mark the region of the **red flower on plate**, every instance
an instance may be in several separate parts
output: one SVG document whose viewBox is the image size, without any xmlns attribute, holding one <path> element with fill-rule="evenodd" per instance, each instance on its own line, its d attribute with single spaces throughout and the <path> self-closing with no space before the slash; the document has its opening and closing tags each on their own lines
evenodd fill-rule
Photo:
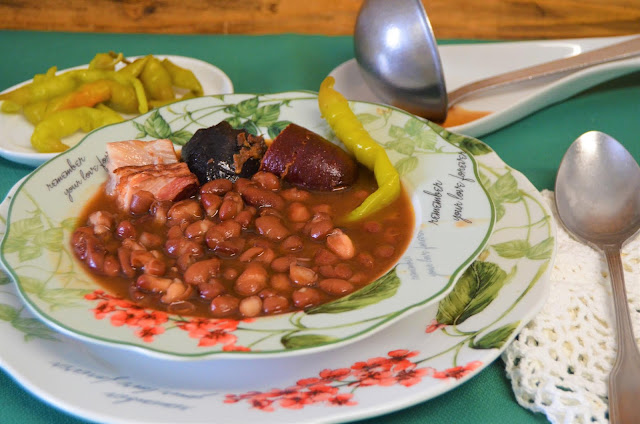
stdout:
<svg viewBox="0 0 640 424">
<path fill-rule="evenodd" d="M 478 361 L 473 361 L 464 366 L 459 366 L 447 369 L 443 371 L 437 371 L 432 374 L 434 378 L 444 379 L 449 378 L 461 379 L 472 371 L 476 369 L 482 365 L 482 362 Z"/>
</svg>

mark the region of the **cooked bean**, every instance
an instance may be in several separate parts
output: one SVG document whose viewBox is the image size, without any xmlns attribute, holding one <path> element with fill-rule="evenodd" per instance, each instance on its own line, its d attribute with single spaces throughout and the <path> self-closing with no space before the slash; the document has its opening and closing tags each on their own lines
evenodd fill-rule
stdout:
<svg viewBox="0 0 640 424">
<path fill-rule="evenodd" d="M 169 201 L 154 201 L 150 208 L 150 212 L 154 219 L 156 223 L 164 225 L 167 222 L 169 209 L 172 207 L 173 203 Z"/>
<path fill-rule="evenodd" d="M 117 249 L 118 258 L 122 272 L 128 277 L 130 278 L 135 275 L 135 270 L 131 266 L 130 262 L 131 254 L 131 250 L 126 247 L 122 246 Z"/>
<path fill-rule="evenodd" d="M 121 221 L 116 228 L 115 234 L 120 240 L 128 238 L 136 238 L 137 234 L 136 230 L 133 224 L 129 221 Z"/>
<path fill-rule="evenodd" d="M 292 293 L 292 298 L 294 305 L 298 308 L 302 309 L 306 309 L 317 305 L 321 303 L 322 299 L 320 292 L 314 288 L 308 287 L 302 287 Z"/>
<path fill-rule="evenodd" d="M 110 213 L 105 211 L 97 211 L 88 216 L 88 224 L 92 226 L 94 234 L 98 235 L 106 233 L 111 231 L 115 224 L 115 220 L 114 215 Z"/>
<path fill-rule="evenodd" d="M 287 215 L 290 220 L 294 222 L 306 222 L 313 216 L 307 206 L 302 203 L 298 202 L 294 202 L 288 205 L 287 211 Z"/>
<path fill-rule="evenodd" d="M 249 186 L 254 186 L 255 184 L 251 181 L 249 179 L 243 178 L 238 178 L 233 184 L 233 189 L 237 192 L 241 194 L 242 194 L 245 188 Z"/>
<path fill-rule="evenodd" d="M 327 293 L 334 296 L 343 296 L 352 292 L 355 290 L 354 286 L 348 281 L 341 279 L 333 278 L 321 280 L 318 284 L 318 287 Z"/>
<path fill-rule="evenodd" d="M 189 224 L 184 231 L 184 236 L 190 239 L 202 239 L 205 237 L 206 233 L 209 229 L 215 225 L 214 222 L 206 219 L 204 219 Z"/>
<path fill-rule="evenodd" d="M 223 195 L 232 190 L 233 188 L 233 183 L 227 179 L 222 178 L 218 179 L 212 180 L 206 183 L 201 187 L 200 191 L 201 195 L 204 194 L 210 194 Z"/>
<path fill-rule="evenodd" d="M 214 317 L 221 318 L 233 315 L 238 311 L 239 299 L 231 295 L 226 294 L 222 294 L 214 298 L 211 302 L 210 309 L 211 313 Z"/>
<path fill-rule="evenodd" d="M 179 257 L 185 254 L 190 254 L 196 257 L 201 257 L 204 253 L 204 249 L 202 245 L 191 240 L 182 237 L 180 238 L 176 238 L 170 239 L 165 242 L 165 250 L 169 256 L 175 257 Z"/>
<path fill-rule="evenodd" d="M 279 178 L 274 174 L 269 172 L 260 171 L 252 176 L 251 181 L 256 183 L 260 187 L 269 190 L 279 190 L 281 186 L 281 182 Z"/>
<path fill-rule="evenodd" d="M 135 268 L 144 269 L 145 273 L 157 276 L 161 276 L 165 273 L 166 269 L 166 264 L 161 260 L 155 257 L 151 252 L 141 250 L 131 251 L 130 260 L 130 265 Z"/>
<path fill-rule="evenodd" d="M 289 301 L 286 297 L 279 295 L 270 296 L 263 299 L 263 312 L 268 315 L 280 313 L 286 311 L 289 307 Z"/>
<path fill-rule="evenodd" d="M 253 295 L 254 296 L 247 297 L 243 299 L 239 302 L 239 312 L 245 317 L 253 317 L 257 316 L 261 313 L 263 305 L 263 301 L 259 296 Z"/>
<path fill-rule="evenodd" d="M 212 299 L 226 292 L 225 286 L 216 278 L 212 278 L 207 281 L 197 285 L 198 291 L 200 297 L 208 299 Z"/>
<path fill-rule="evenodd" d="M 361 284 L 366 282 L 367 280 L 367 275 L 363 272 L 355 272 L 352 277 L 347 280 L 352 283 L 357 284 Z"/>
<path fill-rule="evenodd" d="M 255 294 L 267 287 L 268 273 L 262 265 L 254 263 L 250 263 L 244 271 L 237 278 L 234 285 L 234 289 L 239 295 L 247 296 Z"/>
<path fill-rule="evenodd" d="M 287 293 L 292 290 L 291 281 L 287 275 L 283 273 L 277 273 L 272 275 L 269 281 L 269 284 L 275 291 Z"/>
<path fill-rule="evenodd" d="M 193 290 L 191 286 L 182 282 L 178 279 L 173 279 L 171 283 L 167 288 L 165 294 L 160 298 L 162 303 L 169 304 L 187 299 L 191 294 Z"/>
<path fill-rule="evenodd" d="M 148 249 L 156 249 L 162 247 L 163 243 L 163 238 L 159 235 L 144 231 L 140 235 L 138 239 L 141 245 Z"/>
<path fill-rule="evenodd" d="M 176 261 L 176 264 L 179 270 L 183 273 L 193 264 L 195 263 L 197 259 L 192 255 L 188 253 L 187 253 L 178 257 Z"/>
<path fill-rule="evenodd" d="M 184 300 L 179 300 L 181 301 L 176 301 L 172 303 L 167 306 L 167 312 L 174 314 L 179 314 L 183 315 L 192 313 L 196 310 L 196 306 L 191 302 Z"/>
<path fill-rule="evenodd" d="M 219 224 L 217 228 L 221 229 L 224 235 L 225 239 L 228 239 L 232 237 L 239 237 L 242 232 L 242 226 L 237 222 L 232 220 L 230 221 L 224 221 Z"/>
<path fill-rule="evenodd" d="M 376 221 L 369 221 L 363 224 L 363 229 L 368 232 L 371 233 L 377 233 L 381 231 L 382 229 L 382 224 Z"/>
<path fill-rule="evenodd" d="M 223 200 L 220 196 L 215 194 L 209 193 L 203 193 L 201 196 L 200 201 L 204 209 L 207 216 L 211 217 L 215 217 L 218 213 Z"/>
<path fill-rule="evenodd" d="M 295 188 L 290 188 L 282 191 L 281 194 L 284 199 L 291 201 L 305 201 L 309 199 L 311 195 L 308 191 L 297 188 L 293 187 Z"/>
<path fill-rule="evenodd" d="M 321 240 L 325 238 L 334 228 L 332 220 L 325 213 L 315 214 L 312 220 L 307 223 L 304 228 L 306 233 L 312 238 L 317 240 Z"/>
<path fill-rule="evenodd" d="M 281 246 L 282 250 L 290 252 L 302 250 L 304 243 L 303 239 L 297 235 L 291 235 L 282 241 Z"/>
<path fill-rule="evenodd" d="M 353 271 L 349 265 L 345 263 L 339 263 L 341 264 L 337 264 L 334 268 L 334 272 L 336 277 L 347 280 L 353 275 Z"/>
<path fill-rule="evenodd" d="M 360 252 L 362 253 L 358 253 L 356 259 L 360 265 L 364 266 L 366 268 L 371 268 L 374 266 L 375 262 L 374 256 L 367 252 Z"/>
<path fill-rule="evenodd" d="M 330 265 L 323 265 L 318 268 L 318 271 L 323 277 L 330 278 L 336 277 L 336 274 L 334 266 Z"/>
<path fill-rule="evenodd" d="M 284 209 L 285 203 L 284 199 L 277 193 L 255 186 L 248 186 L 243 189 L 242 195 L 243 199 L 250 205 L 259 208 L 271 207 L 277 210 L 281 210 Z"/>
<path fill-rule="evenodd" d="M 167 213 L 170 225 L 177 225 L 186 222 L 193 222 L 202 219 L 203 215 L 203 210 L 198 201 L 193 199 L 186 199 L 181 201 L 180 201 L 173 204 Z"/>
<path fill-rule="evenodd" d="M 138 215 L 143 215 L 148 213 L 152 204 L 154 203 L 155 199 L 154 195 L 150 191 L 140 190 L 132 195 L 130 206 L 130 213 Z"/>
<path fill-rule="evenodd" d="M 387 244 L 388 245 L 383 245 L 376 247 L 374 251 L 374 255 L 381 258 L 388 258 L 394 255 L 395 251 L 395 250 L 394 246 Z"/>
<path fill-rule="evenodd" d="M 110 254 L 106 254 L 104 260 L 103 269 L 105 275 L 113 277 L 119 275 L 120 271 L 120 265 L 118 259 L 114 256 Z"/>
<path fill-rule="evenodd" d="M 261 216 L 255 220 L 255 224 L 256 228 L 260 234 L 266 237 L 271 240 L 281 240 L 287 237 L 291 232 L 285 227 L 280 219 L 276 217 L 272 216 Z"/>
<path fill-rule="evenodd" d="M 328 250 L 324 248 L 319 248 L 316 252 L 314 256 L 314 263 L 318 265 L 331 265 L 336 264 L 339 260 L 338 256 Z"/>
<path fill-rule="evenodd" d="M 246 207 L 235 216 L 233 220 L 241 225 L 242 229 L 247 229 L 252 223 L 257 210 L 255 207 L 249 206 Z"/>
<path fill-rule="evenodd" d="M 278 295 L 278 292 L 271 288 L 265 288 L 258 293 L 258 296 L 263 299 L 274 296 Z"/>
<path fill-rule="evenodd" d="M 331 233 L 327 235 L 326 242 L 328 248 L 339 257 L 342 259 L 352 259 L 355 255 L 355 248 L 352 241 L 349 236 L 339 229 L 334 229 Z"/>
<path fill-rule="evenodd" d="M 183 233 L 182 228 L 179 226 L 173 226 L 168 229 L 167 233 L 167 237 L 168 239 L 177 238 L 182 238 L 184 234 Z"/>
<path fill-rule="evenodd" d="M 279 272 L 288 272 L 291 265 L 292 264 L 296 263 L 296 259 L 292 257 L 287 256 L 283 256 L 275 259 L 271 262 L 271 267 L 274 271 Z"/>
<path fill-rule="evenodd" d="M 244 238 L 234 237 L 227 240 L 222 241 L 215 246 L 214 251 L 220 255 L 230 257 L 239 255 L 243 251 L 246 241 Z"/>
<path fill-rule="evenodd" d="M 173 280 L 169 278 L 165 278 L 154 276 L 147 274 L 141 274 L 136 281 L 136 286 L 141 289 L 152 292 L 157 293 L 161 293 L 165 292 Z"/>
<path fill-rule="evenodd" d="M 308 286 L 313 285 L 317 281 L 318 277 L 315 271 L 309 268 L 298 265 L 292 264 L 289 270 L 289 276 L 294 283 L 298 285 Z"/>
<path fill-rule="evenodd" d="M 222 221 L 226 220 L 233 219 L 236 215 L 242 211 L 244 207 L 244 203 L 242 199 L 241 195 L 235 192 L 229 192 L 225 194 L 225 195 L 220 206 L 219 211 L 219 216 Z"/>
<path fill-rule="evenodd" d="M 325 214 L 330 216 L 332 213 L 332 208 L 330 205 L 326 204 L 321 204 L 313 206 L 312 210 L 315 214 L 322 213 L 320 214 Z"/>
<path fill-rule="evenodd" d="M 397 228 L 391 227 L 384 230 L 384 240 L 388 243 L 393 245 L 397 244 L 402 237 L 402 232 Z"/>
<path fill-rule="evenodd" d="M 197 262 L 188 267 L 184 274 L 184 281 L 189 284 L 197 285 L 206 282 L 211 278 L 217 276 L 220 270 L 221 263 L 220 259 L 214 257 L 214 258 L 202 260 Z"/>
<path fill-rule="evenodd" d="M 239 274 L 238 270 L 237 270 L 233 268 L 226 268 L 223 272 L 223 277 L 228 280 L 235 280 Z"/>
</svg>

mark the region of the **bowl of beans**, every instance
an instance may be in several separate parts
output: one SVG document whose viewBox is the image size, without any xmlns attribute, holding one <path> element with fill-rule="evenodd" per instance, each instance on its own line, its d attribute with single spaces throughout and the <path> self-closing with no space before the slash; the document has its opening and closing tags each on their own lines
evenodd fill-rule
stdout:
<svg viewBox="0 0 640 424">
<path fill-rule="evenodd" d="M 480 141 L 450 133 L 431 123 L 391 107 L 363 102 L 348 103 L 366 135 L 376 144 L 374 167 L 321 116 L 316 92 L 287 92 L 267 95 L 237 94 L 191 99 L 162 107 L 132 120 L 105 127 L 88 134 L 82 142 L 41 166 L 20 183 L 11 204 L 0 256 L 27 306 L 54 329 L 93 343 L 106 344 L 171 359 L 273 357 L 315 352 L 354 342 L 444 297 L 471 262 L 483 251 L 497 214 L 486 192 L 473 155 L 490 151 Z"/>
</svg>

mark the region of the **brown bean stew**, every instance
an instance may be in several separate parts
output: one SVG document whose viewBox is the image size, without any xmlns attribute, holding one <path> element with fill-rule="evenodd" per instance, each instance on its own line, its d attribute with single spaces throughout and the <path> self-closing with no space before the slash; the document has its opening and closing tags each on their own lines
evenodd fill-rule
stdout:
<svg viewBox="0 0 640 424">
<path fill-rule="evenodd" d="M 361 167 L 357 182 L 348 189 L 336 192 L 307 191 L 289 185 L 271 173 L 259 172 L 250 179 L 239 178 L 235 183 L 225 179 L 217 179 L 202 185 L 196 196 L 175 202 L 156 201 L 150 193 L 142 191 L 133 195 L 129 212 L 122 212 L 113 198 L 101 190 L 87 205 L 79 221 L 84 224 L 74 232 L 71 243 L 76 254 L 104 288 L 144 307 L 194 316 L 239 319 L 307 309 L 342 297 L 376 280 L 394 265 L 409 244 L 414 223 L 413 209 L 406 191 L 384 210 L 363 221 L 337 226 L 335 220 L 353 209 L 377 187 L 371 172 Z"/>
</svg>

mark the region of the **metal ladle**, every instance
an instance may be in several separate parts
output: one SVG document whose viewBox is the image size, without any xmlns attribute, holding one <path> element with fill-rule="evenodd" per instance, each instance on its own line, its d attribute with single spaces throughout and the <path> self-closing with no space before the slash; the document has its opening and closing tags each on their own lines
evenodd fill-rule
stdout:
<svg viewBox="0 0 640 424">
<path fill-rule="evenodd" d="M 364 80 L 371 90 L 383 101 L 436 122 L 443 122 L 446 118 L 448 109 L 465 97 L 489 89 L 569 71 L 574 71 L 599 64 L 640 55 L 640 37 L 566 58 L 502 74 L 465 85 L 447 94 L 443 70 L 436 42 L 428 17 L 420 0 L 365 0 L 357 18 L 354 34 L 354 52 Z"/>
<path fill-rule="evenodd" d="M 616 322 L 617 356 L 609 378 L 609 419 L 612 424 L 627 423 L 638 423 L 640 418 L 640 355 L 634 336 L 628 307 L 621 256 L 621 248 L 625 241 L 635 234 L 640 227 L 640 167 L 628 151 L 617 141 L 606 134 L 594 130 L 582 135 L 571 145 L 563 158 L 558 171 L 555 188 L 555 198 L 559 218 L 568 231 L 578 238 L 604 252 L 610 272 Z"/>
</svg>

